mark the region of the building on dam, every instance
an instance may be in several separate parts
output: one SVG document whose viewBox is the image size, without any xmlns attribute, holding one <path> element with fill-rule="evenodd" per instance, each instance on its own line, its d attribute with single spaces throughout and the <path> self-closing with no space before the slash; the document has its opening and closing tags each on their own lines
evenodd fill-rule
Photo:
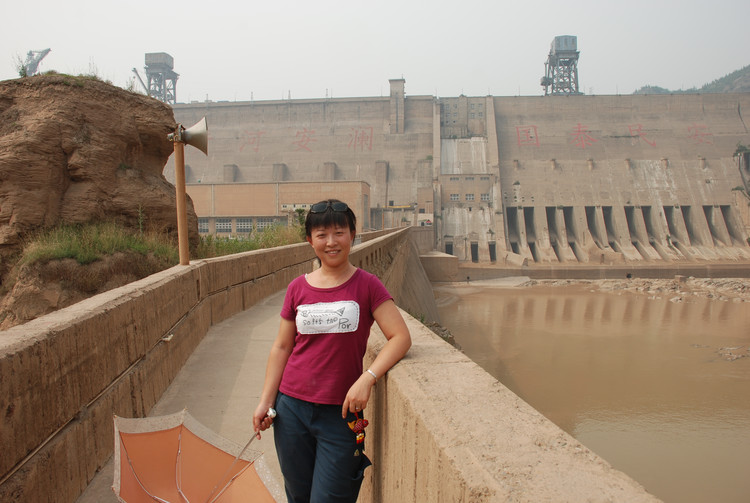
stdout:
<svg viewBox="0 0 750 503">
<path fill-rule="evenodd" d="M 738 261 L 749 260 L 750 204 L 741 174 L 747 155 L 736 154 L 750 143 L 750 94 L 592 95 L 505 97 L 459 97 L 407 96 L 405 79 L 392 79 L 389 96 L 236 102 L 198 102 L 174 105 L 175 119 L 188 127 L 206 116 L 209 130 L 209 155 L 192 148 L 186 150 L 186 187 L 199 219 L 199 232 L 220 235 L 239 235 L 280 222 L 288 223 L 312 203 L 330 196 L 345 200 L 356 210 L 361 230 L 413 225 L 432 226 L 436 249 L 468 262 L 509 264 L 560 263 L 612 264 L 625 262 Z M 164 171 L 168 179 L 175 179 L 171 162 Z"/>
</svg>

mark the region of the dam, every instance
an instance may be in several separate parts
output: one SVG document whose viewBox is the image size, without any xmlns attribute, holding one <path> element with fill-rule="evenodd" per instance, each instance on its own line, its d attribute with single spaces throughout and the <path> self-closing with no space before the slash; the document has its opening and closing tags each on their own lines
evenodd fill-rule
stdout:
<svg viewBox="0 0 750 503">
<path fill-rule="evenodd" d="M 467 263 L 508 265 L 617 264 L 743 263 L 749 259 L 750 202 L 740 174 L 748 159 L 739 152 L 750 140 L 746 117 L 750 108 L 750 93 L 604 96 L 468 97 L 406 96 L 406 79 L 392 79 L 387 97 L 231 102 L 198 102 L 174 105 L 175 120 L 187 126 L 207 117 L 211 147 L 207 156 L 190 148 L 186 153 L 187 190 L 198 214 L 201 233 L 236 235 L 277 222 L 287 223 L 298 209 L 329 195 L 356 203 L 365 230 L 414 225 L 433 227 L 434 248 Z M 168 163 L 165 175 L 173 179 L 173 167 Z"/>
</svg>

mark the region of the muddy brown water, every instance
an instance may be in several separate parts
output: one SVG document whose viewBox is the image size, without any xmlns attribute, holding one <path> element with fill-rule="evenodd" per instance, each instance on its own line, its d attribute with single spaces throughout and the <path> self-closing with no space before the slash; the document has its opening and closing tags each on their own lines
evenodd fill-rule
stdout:
<svg viewBox="0 0 750 503">
<path fill-rule="evenodd" d="M 700 298 L 688 295 L 663 297 L 625 291 L 603 292 L 591 285 L 510 287 L 494 286 L 491 281 L 459 285 L 438 285 L 434 288 L 442 325 L 449 329 L 468 356 L 541 413 L 667 503 L 715 502 L 750 502 L 750 303 Z"/>
</svg>

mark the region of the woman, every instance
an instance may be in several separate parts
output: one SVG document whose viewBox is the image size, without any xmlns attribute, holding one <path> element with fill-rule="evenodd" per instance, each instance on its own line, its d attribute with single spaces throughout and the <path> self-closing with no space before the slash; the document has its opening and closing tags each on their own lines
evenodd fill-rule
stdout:
<svg viewBox="0 0 750 503">
<path fill-rule="evenodd" d="M 254 430 L 259 433 L 274 424 L 274 439 L 289 502 L 356 502 L 365 469 L 371 462 L 362 452 L 364 435 L 356 433 L 357 419 L 362 419 L 375 382 L 404 356 L 411 345 L 409 331 L 391 296 L 376 276 L 357 268 L 348 261 L 356 230 L 356 217 L 346 203 L 330 199 L 312 205 L 305 222 L 306 238 L 321 263 L 319 268 L 292 281 L 288 287 L 281 313 L 279 332 L 270 352 L 262 395 L 253 417 Z M 362 361 L 373 321 L 377 322 L 387 341 L 369 368 L 363 371 Z M 272 406 L 277 412 L 275 419 L 266 414 Z"/>
</svg>

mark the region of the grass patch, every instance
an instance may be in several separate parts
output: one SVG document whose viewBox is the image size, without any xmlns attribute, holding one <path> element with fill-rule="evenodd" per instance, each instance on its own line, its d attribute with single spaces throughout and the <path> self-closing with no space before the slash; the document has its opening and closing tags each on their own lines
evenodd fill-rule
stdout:
<svg viewBox="0 0 750 503">
<path fill-rule="evenodd" d="M 201 236 L 201 241 L 196 250 L 190 252 L 197 259 L 216 257 L 260 249 L 284 246 L 290 244 L 304 242 L 304 228 L 296 225 L 290 226 L 275 225 L 261 230 L 255 230 L 247 236 L 233 237 L 227 237 Z"/>
<path fill-rule="evenodd" d="M 44 231 L 31 237 L 24 248 L 18 265 L 29 265 L 37 262 L 46 263 L 54 260 L 73 259 L 82 265 L 90 264 L 106 256 L 121 252 L 129 252 L 152 256 L 164 264 L 166 268 L 179 263 L 179 254 L 176 240 L 164 234 L 144 232 L 124 227 L 112 222 L 89 224 L 65 225 Z M 275 225 L 260 231 L 256 230 L 246 237 L 228 238 L 208 236 L 201 236 L 199 245 L 190 251 L 191 259 L 202 259 L 297 243 L 304 241 L 304 229 L 296 225 L 290 227 Z"/>
<path fill-rule="evenodd" d="M 161 234 L 146 234 L 120 226 L 112 222 L 60 226 L 36 235 L 25 245 L 21 260 L 22 265 L 38 262 L 46 263 L 50 261 L 70 258 L 82 265 L 90 264 L 105 256 L 120 252 L 134 252 L 145 255 L 151 254 L 167 266 L 176 265 L 179 261 L 177 246 L 168 237 Z"/>
</svg>

